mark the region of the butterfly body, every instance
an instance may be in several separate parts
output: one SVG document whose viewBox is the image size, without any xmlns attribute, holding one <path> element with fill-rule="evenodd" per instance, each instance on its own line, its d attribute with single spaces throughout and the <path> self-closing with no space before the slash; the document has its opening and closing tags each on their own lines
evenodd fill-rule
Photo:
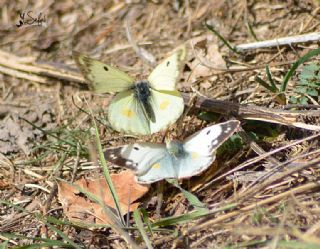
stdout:
<svg viewBox="0 0 320 249">
<path fill-rule="evenodd" d="M 192 135 L 182 142 L 170 141 L 165 144 L 145 143 L 138 143 L 107 149 L 105 152 L 105 159 L 117 165 L 132 169 L 136 173 L 136 178 L 139 183 L 150 183 L 169 178 L 174 178 L 179 179 L 188 178 L 194 175 L 198 175 L 209 167 L 215 159 L 216 149 L 238 129 L 240 121 L 229 121 L 224 123 L 213 125 L 203 129 Z"/>
<path fill-rule="evenodd" d="M 184 148 L 183 143 L 182 143 L 178 141 L 172 141 L 170 140 L 166 142 L 166 148 L 168 151 L 173 157 L 174 158 L 179 159 L 177 158 L 182 158 L 187 155 L 187 154 Z"/>
<path fill-rule="evenodd" d="M 144 80 L 145 81 L 140 81 L 136 83 L 135 84 L 133 87 L 134 92 L 134 96 L 136 99 L 136 101 L 141 103 L 141 107 L 143 108 L 143 112 L 146 118 L 152 122 L 155 123 L 156 121 L 155 115 L 151 105 L 150 100 L 152 97 L 151 88 L 149 82 Z"/>
<path fill-rule="evenodd" d="M 164 129 L 175 122 L 183 113 L 184 105 L 183 99 L 175 87 L 179 73 L 179 66 L 184 56 L 184 49 L 180 49 L 166 59 L 154 69 L 146 80 L 140 81 L 136 81 L 130 76 L 116 68 L 81 54 L 74 52 L 74 57 L 85 78 L 90 84 L 92 89 L 98 93 L 115 92 L 116 94 L 109 106 L 108 117 L 110 123 L 113 129 L 122 133 L 138 135 L 149 135 Z"/>
</svg>

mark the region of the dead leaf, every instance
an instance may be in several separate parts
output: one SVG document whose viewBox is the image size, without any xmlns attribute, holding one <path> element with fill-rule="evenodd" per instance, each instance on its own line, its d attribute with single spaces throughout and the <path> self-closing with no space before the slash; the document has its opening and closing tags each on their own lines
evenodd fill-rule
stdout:
<svg viewBox="0 0 320 249">
<path fill-rule="evenodd" d="M 109 223 L 109 219 L 105 213 L 103 207 L 87 198 L 87 197 L 79 193 L 79 191 L 73 186 L 63 182 L 58 182 L 58 198 L 63 208 L 65 214 L 71 221 L 101 224 Z M 132 203 L 145 194 L 149 189 L 149 185 L 141 185 L 136 183 L 134 174 L 129 170 L 125 170 L 118 174 L 111 174 L 111 178 L 119 198 L 120 207 L 124 215 L 128 211 L 133 211 L 138 207 L 139 203 Z M 75 182 L 74 184 L 80 187 L 98 197 L 102 197 L 105 204 L 111 208 L 115 209 L 115 205 L 105 179 L 101 177 L 100 179 L 92 180 L 82 179 Z M 129 202 L 130 203 L 129 210 L 128 208 Z"/>
<path fill-rule="evenodd" d="M 0 190 L 3 190 L 9 187 L 9 183 L 7 181 L 0 179 Z"/>
<path fill-rule="evenodd" d="M 189 65 L 192 71 L 192 75 L 191 80 L 192 82 L 196 80 L 200 77 L 205 77 L 210 76 L 215 69 L 226 69 L 226 64 L 220 52 L 217 44 L 211 35 L 209 36 L 205 36 L 193 41 L 194 47 L 194 51 L 196 55 L 194 60 Z"/>
</svg>

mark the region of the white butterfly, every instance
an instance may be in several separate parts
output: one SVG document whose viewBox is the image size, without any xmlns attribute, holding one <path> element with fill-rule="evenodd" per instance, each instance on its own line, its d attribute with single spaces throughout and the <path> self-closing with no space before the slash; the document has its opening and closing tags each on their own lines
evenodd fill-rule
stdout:
<svg viewBox="0 0 320 249">
<path fill-rule="evenodd" d="M 145 135 L 149 135 L 159 131 L 174 123 L 181 115 L 184 109 L 184 101 L 180 94 L 176 89 L 176 84 L 181 63 L 185 55 L 185 50 L 183 46 L 162 62 L 152 71 L 147 80 L 136 81 L 124 72 L 116 68 L 81 54 L 74 52 L 73 55 L 77 64 L 84 76 L 95 92 L 100 93 L 113 92 L 117 93 L 109 105 L 108 116 L 109 121 L 113 129 L 128 134 Z"/>
<path fill-rule="evenodd" d="M 216 149 L 236 131 L 240 125 L 240 121 L 229 121 L 207 127 L 190 136 L 183 142 L 170 141 L 168 144 L 142 143 L 138 143 L 107 149 L 105 155 L 106 160 L 111 162 L 117 165 L 132 169 L 135 173 L 137 182 L 146 184 L 151 183 L 168 178 L 174 178 L 178 179 L 187 178 L 199 174 L 208 168 L 215 159 Z"/>
</svg>

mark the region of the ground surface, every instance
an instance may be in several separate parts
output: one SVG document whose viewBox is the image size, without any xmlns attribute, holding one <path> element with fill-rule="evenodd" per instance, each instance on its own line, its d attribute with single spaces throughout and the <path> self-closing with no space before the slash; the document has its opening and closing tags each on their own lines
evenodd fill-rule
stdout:
<svg viewBox="0 0 320 249">
<path fill-rule="evenodd" d="M 296 96 L 301 103 L 302 95 L 307 98 L 303 104 L 318 105 L 318 94 L 319 88 L 315 87 L 316 94 L 300 94 L 296 92 L 301 66 L 291 78 L 282 99 L 253 80 L 258 75 L 268 83 L 264 67 L 269 64 L 273 78 L 278 88 L 292 63 L 311 50 L 318 48 L 318 42 L 312 42 L 247 51 L 240 55 L 230 51 L 225 44 L 204 25 L 205 21 L 229 42 L 234 45 L 310 33 L 319 31 L 320 17 L 317 1 L 219 1 L 129 1 L 125 3 L 114 1 L 67 1 L 1 1 L 0 43 L 1 47 L 0 72 L 1 97 L 0 110 L 0 197 L 3 202 L 0 215 L 0 240 L 4 241 L 11 237 L 8 247 L 38 243 L 33 238 L 45 238 L 62 241 L 67 241 L 34 213 L 66 220 L 66 216 L 57 197 L 56 176 L 71 181 L 84 177 L 90 179 L 101 173 L 100 167 L 92 161 L 94 135 L 88 110 L 92 110 L 97 120 L 103 148 L 137 141 L 163 142 L 163 133 L 144 138 L 124 136 L 107 128 L 105 119 L 110 96 L 93 94 L 81 83 L 81 76 L 72 57 L 72 51 L 76 50 L 119 67 L 133 76 L 143 79 L 152 69 L 134 47 L 138 45 L 159 61 L 184 42 L 188 49 L 178 89 L 183 92 L 244 105 L 266 107 L 273 113 L 272 108 L 281 109 L 286 104 L 292 104 L 289 96 Z M 211 212 L 200 218 L 188 217 L 184 223 L 164 226 L 147 234 L 153 246 L 159 248 L 245 248 L 320 248 L 319 146 L 319 138 L 292 144 L 315 133 L 309 130 L 291 125 L 252 121 L 241 115 L 235 115 L 242 123 L 244 129 L 257 143 L 256 147 L 248 141 L 239 142 L 219 153 L 217 159 L 209 170 L 203 174 L 182 182 L 182 186 L 194 194 Z M 154 184 L 140 202 L 151 222 L 163 218 L 190 213 L 195 210 L 177 188 L 164 183 L 162 208 L 156 213 L 158 184 Z M 89 229 L 53 222 L 55 226 L 80 248 L 123 248 L 128 246 L 122 235 L 110 229 Z M 211 115 L 193 107 L 177 129 L 174 125 L 169 131 L 171 136 L 182 139 L 213 122 L 221 122 L 234 117 L 229 115 Z M 296 107 L 287 110 L 301 112 L 297 121 L 303 124 L 320 125 L 319 115 L 312 109 L 313 115 L 301 115 L 306 108 Z M 24 12 L 26 17 L 29 10 L 32 17 L 46 17 L 40 26 L 19 23 Z M 262 154 L 287 145 L 288 147 L 260 160 L 246 164 L 258 156 L 254 148 Z M 52 68 L 56 72 L 70 72 L 80 80 L 72 80 L 48 73 Z M 129 230 L 132 239 L 140 246 L 145 244 L 137 231 Z M 243 168 L 218 179 L 223 174 L 239 166 Z M 111 172 L 119 172 L 119 168 L 110 166 Z M 37 72 L 37 68 L 46 68 L 45 72 Z M 313 57 L 308 62 L 316 62 L 318 57 Z M 8 203 L 19 205 L 21 210 Z M 132 37 L 128 41 L 128 30 Z M 130 217 L 131 227 L 135 223 Z"/>
</svg>

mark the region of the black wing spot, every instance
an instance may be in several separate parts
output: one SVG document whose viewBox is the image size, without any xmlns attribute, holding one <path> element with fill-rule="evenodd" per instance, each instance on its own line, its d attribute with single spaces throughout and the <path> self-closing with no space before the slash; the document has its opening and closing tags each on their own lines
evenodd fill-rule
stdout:
<svg viewBox="0 0 320 249">
<path fill-rule="evenodd" d="M 170 62 L 169 60 L 166 64 L 167 68 L 169 66 Z"/>
<path fill-rule="evenodd" d="M 139 150 L 139 148 L 137 147 L 132 147 L 136 150 Z"/>
<path fill-rule="evenodd" d="M 207 130 L 209 131 L 205 134 L 209 135 L 211 131 L 212 130 Z"/>
<path fill-rule="evenodd" d="M 109 71 L 108 67 L 106 66 L 103 67 L 105 71 Z"/>
</svg>

